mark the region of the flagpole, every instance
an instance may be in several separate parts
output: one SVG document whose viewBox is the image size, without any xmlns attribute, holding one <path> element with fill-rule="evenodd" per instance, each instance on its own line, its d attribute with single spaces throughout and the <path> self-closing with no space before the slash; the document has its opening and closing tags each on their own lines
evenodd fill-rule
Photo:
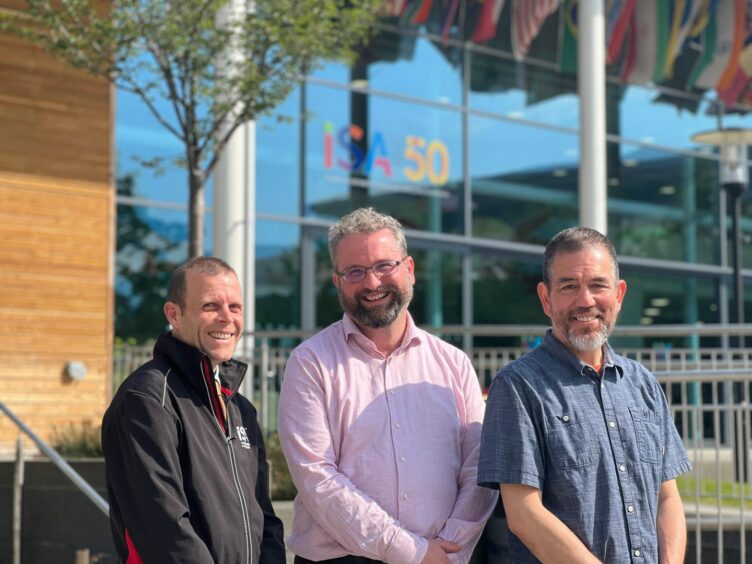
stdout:
<svg viewBox="0 0 752 564">
<path fill-rule="evenodd" d="M 580 106 L 580 160 L 579 183 L 579 221 L 581 225 L 590 227 L 607 234 L 607 199 L 605 81 L 605 21 L 603 0 L 580 0 L 578 18 L 579 30 L 578 53 L 578 86 Z"/>
</svg>

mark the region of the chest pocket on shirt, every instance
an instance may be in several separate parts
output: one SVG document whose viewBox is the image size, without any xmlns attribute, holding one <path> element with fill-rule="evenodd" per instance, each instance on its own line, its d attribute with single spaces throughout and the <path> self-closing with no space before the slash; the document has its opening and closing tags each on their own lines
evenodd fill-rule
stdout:
<svg viewBox="0 0 752 564">
<path fill-rule="evenodd" d="M 562 469 L 573 468 L 580 468 L 594 464 L 598 458 L 597 446 L 591 434 L 591 428 L 586 419 L 578 419 L 575 414 L 563 414 L 547 417 L 547 423 L 546 443 L 548 450 L 548 464 Z"/>
<path fill-rule="evenodd" d="M 659 419 L 654 412 L 643 408 L 631 407 L 629 409 L 634 424 L 638 448 L 641 460 L 647 462 L 656 464 L 662 462 L 664 447 L 664 442 L 661 424 Z"/>
</svg>

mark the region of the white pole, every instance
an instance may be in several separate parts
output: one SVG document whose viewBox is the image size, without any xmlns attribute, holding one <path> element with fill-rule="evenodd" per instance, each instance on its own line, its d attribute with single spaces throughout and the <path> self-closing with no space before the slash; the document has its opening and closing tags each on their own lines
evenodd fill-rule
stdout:
<svg viewBox="0 0 752 564">
<path fill-rule="evenodd" d="M 235 131 L 227 144 L 215 170 L 214 183 L 213 238 L 213 255 L 227 261 L 237 272 L 243 289 L 246 332 L 254 330 L 255 324 L 255 186 L 256 182 L 255 165 L 255 140 L 256 122 L 246 122 Z M 217 25 L 231 25 L 234 18 L 243 17 L 250 8 L 244 0 L 231 0 Z M 220 72 L 233 73 L 233 63 L 240 63 L 244 55 L 236 46 L 231 44 L 224 60 L 217 62 Z M 253 339 L 242 338 L 235 355 L 249 359 L 253 350 Z M 246 381 L 253 380 L 250 374 Z"/>
<path fill-rule="evenodd" d="M 579 27 L 578 56 L 578 86 L 580 105 L 580 161 L 579 184 L 579 221 L 581 225 L 593 228 L 606 235 L 607 229 L 607 199 L 605 81 L 605 21 L 603 0 L 580 0 L 578 17 Z"/>
</svg>

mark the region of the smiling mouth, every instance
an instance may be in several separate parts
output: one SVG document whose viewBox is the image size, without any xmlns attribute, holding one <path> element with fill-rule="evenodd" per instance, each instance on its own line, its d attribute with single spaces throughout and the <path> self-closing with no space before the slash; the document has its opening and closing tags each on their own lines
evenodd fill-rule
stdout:
<svg viewBox="0 0 752 564">
<path fill-rule="evenodd" d="M 380 293 L 376 293 L 368 295 L 362 297 L 362 299 L 368 302 L 372 302 L 380 300 L 386 297 L 389 293 L 387 292 L 378 292 Z"/>
<path fill-rule="evenodd" d="M 234 335 L 234 333 L 229 332 L 210 332 L 209 335 L 213 338 L 219 340 L 231 340 Z"/>
</svg>

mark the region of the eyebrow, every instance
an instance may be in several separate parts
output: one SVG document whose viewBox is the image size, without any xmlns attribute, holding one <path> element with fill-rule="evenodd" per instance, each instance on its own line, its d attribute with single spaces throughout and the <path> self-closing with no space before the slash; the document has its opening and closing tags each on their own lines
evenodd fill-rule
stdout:
<svg viewBox="0 0 752 564">
<path fill-rule="evenodd" d="M 555 281 L 559 284 L 570 282 L 580 282 L 580 279 L 575 277 L 560 277 Z M 610 283 L 611 281 L 609 277 L 603 276 L 597 276 L 587 280 L 588 283 L 597 282 L 603 282 Z"/>
</svg>

